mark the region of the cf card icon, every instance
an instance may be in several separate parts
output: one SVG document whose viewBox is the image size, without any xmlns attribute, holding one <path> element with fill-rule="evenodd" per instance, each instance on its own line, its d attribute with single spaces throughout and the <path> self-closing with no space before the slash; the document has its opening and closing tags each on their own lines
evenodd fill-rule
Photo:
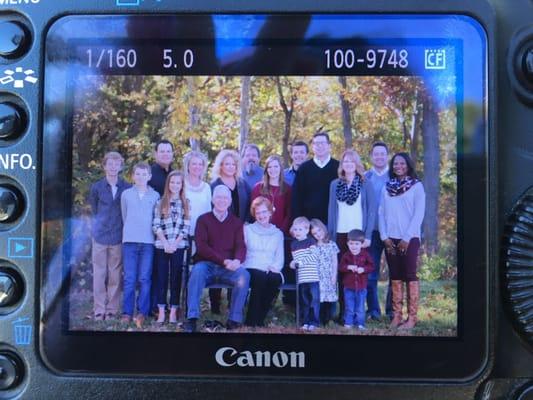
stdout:
<svg viewBox="0 0 533 400">
<path fill-rule="evenodd" d="M 438 70 L 446 69 L 446 49 L 425 49 L 425 69 L 429 69 Z"/>
</svg>

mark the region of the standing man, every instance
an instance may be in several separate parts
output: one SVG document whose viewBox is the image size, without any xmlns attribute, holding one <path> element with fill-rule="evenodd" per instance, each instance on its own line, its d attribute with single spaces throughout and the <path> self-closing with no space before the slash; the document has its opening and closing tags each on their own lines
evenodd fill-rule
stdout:
<svg viewBox="0 0 533 400">
<path fill-rule="evenodd" d="M 331 157 L 331 144 L 329 134 L 324 131 L 319 131 L 313 135 L 311 144 L 315 158 L 306 161 L 298 168 L 293 186 L 292 209 L 292 215 L 295 219 L 300 216 L 304 216 L 309 219 L 318 218 L 327 226 L 328 222 L 328 215 L 329 193 L 330 183 L 338 177 L 339 162 Z"/>
<path fill-rule="evenodd" d="M 384 142 L 378 141 L 373 144 L 370 153 L 372 168 L 365 173 L 365 179 L 370 182 L 370 186 L 374 191 L 374 200 L 376 203 L 375 208 L 377 211 L 382 196 L 381 195 L 383 188 L 389 179 L 389 170 L 388 166 L 389 162 L 388 147 Z M 367 293 L 367 317 L 374 319 L 379 320 L 381 315 L 378 297 L 378 290 L 379 268 L 384 245 L 380 237 L 378 226 L 378 218 L 377 218 L 373 229 L 370 248 L 370 253 L 373 259 L 375 268 L 373 272 L 369 274 L 368 278 Z M 392 308 L 390 288 L 390 280 L 388 286 L 385 311 L 388 317 L 392 317 Z"/>
<path fill-rule="evenodd" d="M 264 169 L 259 166 L 261 153 L 259 148 L 256 144 L 250 143 L 245 145 L 244 146 L 242 152 L 243 179 L 247 182 L 251 190 L 263 177 Z"/>
<path fill-rule="evenodd" d="M 163 196 L 166 179 L 168 175 L 172 170 L 172 164 L 174 157 L 173 150 L 173 146 L 171 142 L 165 139 L 163 139 L 156 143 L 154 151 L 154 158 L 155 162 L 151 165 L 151 175 L 152 177 L 148 183 L 148 185 L 158 192 L 161 197 Z"/>
<path fill-rule="evenodd" d="M 191 271 L 188 284 L 187 305 L 187 321 L 185 325 L 185 332 L 195 332 L 197 328 L 197 321 L 201 314 L 200 302 L 203 290 L 206 286 L 214 282 L 228 283 L 232 288 L 231 302 L 226 329 L 230 330 L 238 328 L 242 325 L 244 307 L 248 293 L 250 276 L 248 270 L 242 266 L 246 256 L 246 249 L 243 230 L 243 222 L 229 211 L 232 199 L 230 189 L 222 184 L 213 188 L 213 210 L 200 216 L 197 221 L 195 232 L 195 238 L 197 246 L 195 257 L 196 263 Z"/>
<path fill-rule="evenodd" d="M 102 163 L 105 176 L 91 186 L 88 200 L 91 206 L 92 224 L 92 255 L 93 279 L 94 319 L 98 321 L 114 318 L 118 314 L 122 283 L 122 231 L 123 225 L 121 211 L 121 194 L 131 186 L 119 177 L 124 161 L 123 157 L 117 152 L 107 152 L 104 157 Z"/>
<path fill-rule="evenodd" d="M 165 183 L 168 175 L 172 170 L 172 164 L 174 157 L 172 143 L 166 139 L 162 139 L 156 143 L 154 150 L 154 162 L 151 166 L 151 178 L 147 185 L 151 186 L 162 198 L 164 191 Z M 158 269 L 154 257 L 154 264 L 152 270 L 152 284 L 150 298 L 150 312 L 157 314 L 158 310 L 157 303 L 157 292 L 156 288 L 158 279 L 157 274 Z"/>
<path fill-rule="evenodd" d="M 300 141 L 295 141 L 291 146 L 290 152 L 290 156 L 292 161 L 292 165 L 284 170 L 284 176 L 285 182 L 291 186 L 294 184 L 296 173 L 301 164 L 302 164 L 307 160 L 309 149 L 307 143 Z"/>
</svg>

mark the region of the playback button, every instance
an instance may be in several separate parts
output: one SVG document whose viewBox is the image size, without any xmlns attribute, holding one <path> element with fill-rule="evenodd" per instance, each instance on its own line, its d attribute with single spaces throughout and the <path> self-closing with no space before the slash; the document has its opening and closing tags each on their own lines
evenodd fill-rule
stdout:
<svg viewBox="0 0 533 400">
<path fill-rule="evenodd" d="M 0 310 L 5 309 L 4 312 L 9 312 L 9 307 L 11 308 L 21 301 L 24 292 L 23 281 L 17 271 L 11 268 L 0 267 Z"/>
</svg>

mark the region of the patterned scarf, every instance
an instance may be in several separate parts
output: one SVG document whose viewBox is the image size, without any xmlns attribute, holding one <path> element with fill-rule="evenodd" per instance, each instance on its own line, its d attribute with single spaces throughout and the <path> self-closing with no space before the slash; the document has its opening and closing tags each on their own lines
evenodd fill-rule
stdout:
<svg viewBox="0 0 533 400">
<path fill-rule="evenodd" d="M 361 180 L 359 176 L 360 175 L 356 175 L 349 188 L 347 182 L 341 179 L 338 182 L 336 188 L 336 196 L 337 200 L 341 202 L 346 202 L 350 206 L 354 204 L 357 200 L 360 194 L 361 190 Z"/>
<path fill-rule="evenodd" d="M 409 189 L 419 181 L 417 178 L 412 178 L 407 176 L 401 179 L 396 178 L 392 178 L 391 180 L 386 183 L 386 189 L 388 193 L 391 197 L 397 196 L 402 194 L 409 190 Z"/>
</svg>

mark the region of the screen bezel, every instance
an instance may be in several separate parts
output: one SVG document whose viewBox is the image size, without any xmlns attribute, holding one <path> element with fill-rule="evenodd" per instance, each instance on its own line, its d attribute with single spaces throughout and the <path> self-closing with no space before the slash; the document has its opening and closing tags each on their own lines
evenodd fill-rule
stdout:
<svg viewBox="0 0 533 400">
<path fill-rule="evenodd" d="M 179 346 L 176 334 L 158 333 L 154 335 L 139 333 L 124 335 L 120 333 L 78 332 L 74 335 L 66 335 L 62 329 L 62 306 L 42 301 L 41 349 L 44 360 L 55 370 L 67 372 L 185 375 L 217 375 L 296 376 L 309 378 L 394 379 L 436 379 L 459 380 L 470 379 L 485 365 L 488 349 L 487 254 L 487 218 L 489 206 L 488 185 L 488 150 L 485 143 L 484 154 L 457 157 L 462 166 L 462 184 L 458 185 L 459 215 L 464 222 L 461 232 L 476 231 L 476 235 L 462 235 L 464 252 L 462 266 L 478 266 L 478 268 L 464 269 L 458 282 L 459 310 L 458 338 L 410 337 L 360 337 L 326 336 L 225 334 L 218 336 L 199 334 L 179 336 Z M 71 158 L 68 134 L 65 130 L 63 137 L 43 135 L 43 226 L 42 233 L 49 232 L 46 223 L 60 229 L 64 219 L 69 213 L 62 203 L 52 193 L 63 193 L 56 185 L 53 191 L 47 190 L 50 176 L 70 176 L 70 171 L 60 161 Z M 312 365 L 300 370 L 277 370 L 273 369 L 251 370 L 223 369 L 214 362 L 214 353 L 220 347 L 229 345 L 245 350 L 294 351 L 304 351 Z M 62 274 L 63 269 L 52 264 L 53 268 L 46 271 L 48 282 L 56 279 L 59 299 L 67 293 Z M 46 252 L 47 246 L 43 242 L 43 266 L 53 261 L 53 255 Z M 374 348 L 379 348 L 379 353 L 389 355 L 394 362 L 386 363 L 376 357 Z M 189 360 L 188 371 L 176 366 L 176 359 Z M 354 351 L 339 353 L 337 346 L 345 348 L 356 344 Z M 366 360 L 360 367 L 350 362 L 354 357 Z M 485 249 L 486 251 L 475 251 L 471 249 Z M 468 193 L 460 189 L 468 187 Z M 320 362 L 312 363 L 316 357 Z M 132 353 L 130 349 L 141 350 Z"/>
</svg>

